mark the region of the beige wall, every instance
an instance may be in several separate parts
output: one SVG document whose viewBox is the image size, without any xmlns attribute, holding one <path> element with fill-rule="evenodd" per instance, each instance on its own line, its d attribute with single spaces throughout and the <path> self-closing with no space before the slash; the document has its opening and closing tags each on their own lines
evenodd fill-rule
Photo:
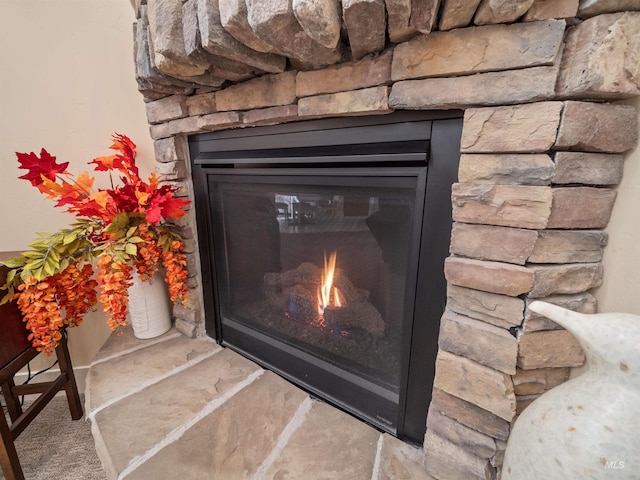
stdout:
<svg viewBox="0 0 640 480">
<path fill-rule="evenodd" d="M 626 155 L 623 180 L 618 188 L 618 195 L 609 225 L 606 230 L 609 234 L 609 241 L 603 258 L 604 270 L 604 284 L 596 293 L 600 312 L 621 312 L 634 313 L 640 315 L 640 147 L 636 146 L 635 150 Z M 640 112 L 640 97 L 630 101 L 622 102 L 635 106 L 636 111 Z"/>
<path fill-rule="evenodd" d="M 143 102 L 134 78 L 132 24 L 135 19 L 129 0 L 0 0 L 0 160 L 2 167 L 0 174 L 0 251 L 26 249 L 38 231 L 52 231 L 67 225 L 74 217 L 61 213 L 26 181 L 16 179 L 25 172 L 18 169 L 14 152 L 39 152 L 43 146 L 61 161 L 70 161 L 69 170 L 76 173 L 89 169 L 86 163 L 95 157 L 109 154 L 110 134 L 117 132 L 127 134 L 138 146 L 138 160 L 141 171 L 146 175 L 153 167 L 153 145 L 149 137 Z M 88 364 L 109 333 L 104 316 L 99 312 L 88 316 L 80 328 L 72 329 L 70 344 L 75 367 L 81 367 Z"/>
</svg>

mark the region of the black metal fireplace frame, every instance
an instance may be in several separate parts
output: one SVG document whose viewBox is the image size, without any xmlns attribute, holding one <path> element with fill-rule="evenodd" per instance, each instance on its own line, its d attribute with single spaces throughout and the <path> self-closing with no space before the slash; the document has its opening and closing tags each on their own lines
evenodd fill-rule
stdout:
<svg viewBox="0 0 640 480">
<path fill-rule="evenodd" d="M 308 390 L 381 429 L 413 443 L 421 444 L 426 429 L 425 418 L 431 398 L 440 317 L 444 310 L 446 294 L 443 266 L 448 252 L 451 223 L 450 188 L 457 178 L 462 120 L 460 111 L 441 112 L 399 112 L 384 116 L 341 118 L 202 134 L 191 137 L 189 142 L 195 197 L 207 333 L 222 344 L 236 350 Z M 209 181 L 235 181 L 239 179 L 270 182 L 275 178 L 304 180 L 311 177 L 315 183 L 319 175 L 347 184 L 358 183 L 359 176 L 393 179 L 406 183 L 406 178 L 414 178 L 418 184 L 418 195 L 423 201 L 421 226 L 414 230 L 412 260 L 416 265 L 415 289 L 410 289 L 414 304 L 412 330 L 403 332 L 408 352 L 403 352 L 404 365 L 401 391 L 397 398 L 367 381 L 337 369 L 289 346 L 231 320 L 222 318 L 216 276 L 221 260 L 214 253 L 214 245 L 221 245 L 222 237 L 212 222 L 217 207 L 210 195 Z"/>
</svg>

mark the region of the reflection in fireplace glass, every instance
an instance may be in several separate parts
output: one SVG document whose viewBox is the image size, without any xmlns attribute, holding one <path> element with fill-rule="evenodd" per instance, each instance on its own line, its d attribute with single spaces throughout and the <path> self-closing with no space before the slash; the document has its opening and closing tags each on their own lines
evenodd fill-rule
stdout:
<svg viewBox="0 0 640 480">
<path fill-rule="evenodd" d="M 414 188 L 301 186 L 240 183 L 217 185 L 222 207 L 226 256 L 227 291 L 222 293 L 221 306 L 223 315 L 371 381 L 393 392 L 400 391 L 402 326 L 405 313 L 405 294 L 416 193 Z"/>
</svg>

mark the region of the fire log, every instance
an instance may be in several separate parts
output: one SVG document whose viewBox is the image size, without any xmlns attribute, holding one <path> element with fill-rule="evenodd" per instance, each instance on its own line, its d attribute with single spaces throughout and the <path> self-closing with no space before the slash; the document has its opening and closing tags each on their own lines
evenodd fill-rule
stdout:
<svg viewBox="0 0 640 480">
<path fill-rule="evenodd" d="M 318 287 L 321 284 L 322 270 L 311 262 L 306 262 L 301 264 L 295 269 L 280 273 L 266 273 L 264 276 L 264 285 L 266 290 L 273 289 L 284 289 L 298 285 L 302 285 L 311 290 L 315 290 L 315 288 L 308 288 L 312 286 Z"/>
<path fill-rule="evenodd" d="M 349 303 L 341 307 L 331 306 L 327 306 L 324 310 L 324 317 L 328 325 L 333 328 L 360 328 L 369 332 L 372 336 L 379 337 L 384 333 L 385 326 L 383 318 L 375 307 L 370 303 L 366 301 L 358 301 L 360 302 Z"/>
<path fill-rule="evenodd" d="M 266 294 L 279 293 L 297 285 L 302 286 L 311 292 L 316 292 L 321 285 L 322 281 L 322 269 L 310 262 L 306 262 L 301 264 L 295 269 L 279 273 L 266 273 L 264 276 L 264 284 L 263 288 Z M 369 291 L 355 287 L 344 273 L 343 269 L 336 269 L 333 286 L 339 290 L 346 302 L 356 302 L 369 299 Z"/>
<path fill-rule="evenodd" d="M 278 310 L 288 313 L 293 320 L 306 323 L 313 323 L 319 318 L 317 294 L 322 282 L 322 269 L 310 262 L 306 262 L 301 264 L 295 269 L 277 273 L 265 273 L 263 290 L 269 303 Z M 358 288 L 349 280 L 342 269 L 336 269 L 333 281 L 333 287 L 339 291 L 343 306 L 326 306 L 323 315 L 326 322 L 334 328 L 348 329 L 353 328 L 359 328 L 368 332 L 373 336 L 380 337 L 384 332 L 385 326 L 383 318 L 374 305 L 369 302 L 369 291 Z"/>
<path fill-rule="evenodd" d="M 354 303 L 359 302 L 368 298 L 369 292 L 365 290 L 362 291 L 366 293 L 366 297 L 361 293 L 360 289 L 356 288 L 344 273 L 343 269 L 336 269 L 333 285 L 342 295 L 346 303 Z"/>
<path fill-rule="evenodd" d="M 311 323 L 318 319 L 317 301 L 311 293 L 305 288 L 300 285 L 296 285 L 288 296 L 288 311 L 291 317 L 300 322 L 307 323 Z"/>
</svg>

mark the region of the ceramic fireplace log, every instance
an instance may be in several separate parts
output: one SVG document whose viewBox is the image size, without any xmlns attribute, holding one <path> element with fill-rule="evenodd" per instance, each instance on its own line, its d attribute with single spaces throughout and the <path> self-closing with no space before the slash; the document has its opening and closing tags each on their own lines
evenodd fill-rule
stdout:
<svg viewBox="0 0 640 480">
<path fill-rule="evenodd" d="M 345 303 L 353 303 L 369 299 L 370 293 L 368 290 L 362 289 L 355 287 L 349 279 L 344 273 L 344 271 L 337 268 L 333 285 L 337 288 L 344 299 Z"/>
<path fill-rule="evenodd" d="M 374 337 L 379 337 L 384 333 L 385 327 L 384 319 L 374 305 L 368 301 L 370 294 L 368 290 L 357 288 L 349 279 L 342 269 L 336 269 L 333 287 L 339 291 L 341 306 L 327 305 L 321 315 L 318 306 L 318 292 L 324 279 L 322 269 L 310 262 L 304 262 L 294 269 L 279 273 L 267 273 L 264 277 L 263 291 L 269 305 L 276 310 L 285 312 L 294 321 L 310 324 L 319 324 L 318 320 L 323 316 L 328 326 L 333 329 L 348 329 L 358 328 L 366 331 Z"/>
<path fill-rule="evenodd" d="M 341 307 L 327 306 L 324 311 L 324 317 L 329 327 L 339 329 L 347 329 L 358 328 L 366 330 L 374 337 L 380 337 L 384 332 L 385 325 L 382 317 L 375 307 L 370 303 L 365 301 L 361 301 L 356 303 L 351 303 Z"/>
<path fill-rule="evenodd" d="M 305 288 L 300 285 L 296 285 L 291 291 L 288 296 L 287 310 L 292 317 L 297 320 L 306 323 L 312 323 L 317 320 L 319 315 L 318 312 L 317 301 L 313 295 Z"/>
<path fill-rule="evenodd" d="M 309 291 L 315 294 L 322 284 L 322 269 L 310 262 L 304 262 L 295 269 L 279 273 L 266 273 L 264 276 L 264 283 L 263 290 L 268 295 L 272 295 L 284 292 L 297 285 L 302 286 Z M 355 287 L 346 275 L 343 270 L 338 268 L 335 272 L 335 276 L 333 284 L 339 291 L 346 303 L 355 302 L 369 299 L 370 291 Z"/>
<path fill-rule="evenodd" d="M 288 287 L 292 287 L 298 284 L 319 287 L 321 283 L 322 274 L 321 269 L 312 263 L 308 262 L 303 262 L 295 269 L 277 273 L 266 273 L 264 276 L 264 285 L 267 290 L 283 290 Z"/>
</svg>

